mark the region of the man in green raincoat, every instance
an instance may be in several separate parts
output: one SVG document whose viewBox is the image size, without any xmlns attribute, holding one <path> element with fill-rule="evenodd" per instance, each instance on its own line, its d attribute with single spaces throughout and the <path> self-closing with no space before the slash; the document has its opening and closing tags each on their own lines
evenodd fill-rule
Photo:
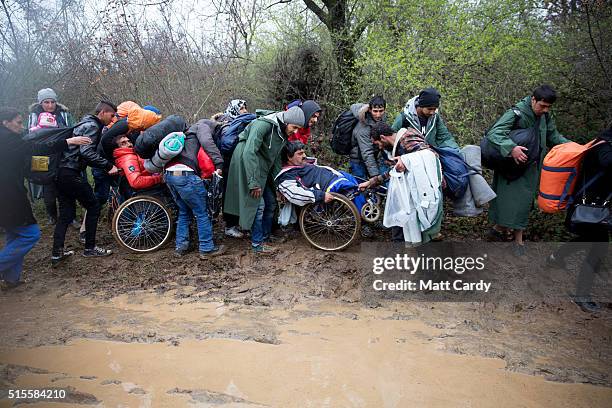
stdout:
<svg viewBox="0 0 612 408">
<path fill-rule="evenodd" d="M 241 228 L 251 230 L 252 247 L 255 252 L 269 252 L 273 249 L 264 245 L 264 241 L 270 236 L 276 202 L 274 179 L 282 167 L 281 160 L 281 150 L 285 145 L 288 136 L 292 134 L 299 128 L 304 127 L 306 120 L 303 110 L 297 106 L 283 112 L 273 113 L 257 119 L 250 123 L 240 135 L 238 143 L 233 153 L 228 176 L 224 205 L 225 212 L 239 216 Z"/>
<path fill-rule="evenodd" d="M 514 234 L 514 242 L 513 253 L 518 256 L 524 255 L 523 231 L 527 228 L 529 213 L 538 189 L 540 172 L 543 160 L 550 147 L 569 141 L 558 132 L 553 118 L 549 113 L 552 105 L 556 100 L 556 91 L 547 85 L 542 85 L 535 89 L 532 96 L 525 97 L 512 108 L 505 112 L 488 132 L 486 136 L 491 143 L 498 148 L 503 157 L 512 157 L 517 164 L 526 162 L 528 158 L 526 154 L 526 147 L 516 145 L 509 137 L 510 131 L 514 129 L 526 129 L 534 126 L 539 118 L 539 137 L 540 153 L 539 160 L 531 164 L 522 176 L 516 180 L 510 181 L 496 171 L 494 175 L 492 187 L 498 196 L 491 202 L 489 213 L 489 221 L 495 225 L 489 232 L 489 238 L 496 240 L 501 240 L 506 229 L 512 229 Z"/>
<path fill-rule="evenodd" d="M 459 147 L 453 135 L 448 129 L 438 111 L 441 97 L 440 93 L 434 88 L 430 87 L 422 90 L 419 95 L 414 97 L 407 102 L 403 111 L 396 118 L 391 128 L 396 132 L 403 128 L 412 128 L 423 134 L 427 143 L 432 146 L 439 147 L 450 147 L 459 150 Z"/>
</svg>

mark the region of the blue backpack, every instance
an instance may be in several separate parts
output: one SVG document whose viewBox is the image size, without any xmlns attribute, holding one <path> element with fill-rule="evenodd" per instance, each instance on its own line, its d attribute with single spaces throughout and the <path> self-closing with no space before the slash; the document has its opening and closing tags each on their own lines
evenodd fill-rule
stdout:
<svg viewBox="0 0 612 408">
<path fill-rule="evenodd" d="M 446 188 L 445 193 L 453 200 L 460 198 L 464 195 L 467 189 L 469 180 L 469 175 L 475 174 L 478 172 L 466 164 L 461 154 L 455 149 L 447 147 L 431 147 L 438 153 L 444 178 L 446 182 Z"/>
<path fill-rule="evenodd" d="M 238 137 L 242 131 L 246 128 L 246 126 L 258 117 L 256 114 L 246 113 L 238 116 L 227 126 L 223 128 L 218 147 L 222 155 L 230 157 L 238 143 Z"/>
</svg>

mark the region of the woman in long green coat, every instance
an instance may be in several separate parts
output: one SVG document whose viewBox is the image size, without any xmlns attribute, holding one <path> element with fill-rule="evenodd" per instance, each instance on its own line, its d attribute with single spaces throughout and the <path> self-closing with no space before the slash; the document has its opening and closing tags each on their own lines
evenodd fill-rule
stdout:
<svg viewBox="0 0 612 408">
<path fill-rule="evenodd" d="M 528 227 L 528 217 L 538 190 L 540 173 L 543 160 L 549 147 L 569 141 L 558 132 L 554 120 L 548 113 L 552 104 L 556 99 L 555 91 L 547 85 L 542 85 L 535 90 L 532 96 L 525 97 L 512 108 L 506 111 L 489 131 L 487 135 L 488 140 L 499 149 L 502 156 L 507 157 L 512 157 L 517 161 L 524 162 L 527 158 L 524 148 L 515 144 L 509 137 L 510 130 L 519 128 L 524 129 L 532 127 L 536 124 L 537 119 L 541 118 L 539 125 L 540 156 L 538 161 L 531 164 L 522 176 L 516 180 L 510 181 L 495 171 L 492 187 L 498 196 L 491 202 L 489 213 L 489 221 L 495 224 L 489 235 L 495 238 L 501 237 L 502 232 L 508 228 L 513 230 L 515 245 L 512 251 L 517 255 L 524 255 L 525 251 L 523 240 L 523 231 Z"/>
<path fill-rule="evenodd" d="M 253 248 L 257 251 L 264 250 L 263 241 L 269 235 L 276 203 L 274 178 L 281 169 L 281 162 L 280 153 L 286 142 L 288 136 L 305 125 L 305 117 L 301 108 L 293 107 L 286 111 L 271 114 L 257 119 L 250 123 L 239 136 L 239 140 L 232 156 L 227 183 L 227 188 L 224 203 L 224 212 L 239 216 L 241 228 L 251 230 Z"/>
</svg>

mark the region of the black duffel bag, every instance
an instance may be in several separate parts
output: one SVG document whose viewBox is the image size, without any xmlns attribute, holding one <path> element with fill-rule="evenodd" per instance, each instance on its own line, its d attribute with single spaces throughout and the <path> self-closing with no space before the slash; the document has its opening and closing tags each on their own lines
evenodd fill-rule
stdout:
<svg viewBox="0 0 612 408">
<path fill-rule="evenodd" d="M 540 157 L 540 152 L 539 129 L 541 116 L 539 117 L 533 127 L 522 129 L 515 129 L 511 130 L 508 136 L 517 146 L 523 146 L 528 149 L 526 153 L 528 158 L 526 162 L 517 164 L 512 157 L 503 157 L 497 147 L 491 143 L 487 136 L 488 130 L 485 134 L 480 143 L 482 165 L 499 173 L 509 181 L 513 181 L 521 177 L 532 164 L 538 162 Z M 520 111 L 515 111 L 517 117 L 512 128 L 515 128 L 520 117 Z"/>
<path fill-rule="evenodd" d="M 143 159 L 149 159 L 153 157 L 162 139 L 171 132 L 185 132 L 187 129 L 187 124 L 184 118 L 178 115 L 170 115 L 158 123 L 141 132 L 136 141 L 134 147 L 136 153 Z"/>
</svg>

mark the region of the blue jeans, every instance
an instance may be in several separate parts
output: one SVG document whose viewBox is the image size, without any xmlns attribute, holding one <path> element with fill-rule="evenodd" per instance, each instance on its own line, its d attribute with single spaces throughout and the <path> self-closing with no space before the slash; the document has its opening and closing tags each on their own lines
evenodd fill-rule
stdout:
<svg viewBox="0 0 612 408">
<path fill-rule="evenodd" d="M 102 169 L 96 168 L 92 168 L 91 170 L 94 182 L 94 193 L 97 200 L 101 207 L 109 201 L 110 187 L 116 185 L 116 176 L 110 176 L 107 171 Z"/>
<path fill-rule="evenodd" d="M 351 159 L 349 163 L 350 167 L 350 173 L 355 177 L 362 178 L 360 179 L 368 180 L 370 177 L 364 162 L 355 159 Z M 379 171 L 379 174 L 383 174 L 391 168 L 384 162 L 384 157 L 383 159 L 382 155 L 378 158 L 377 163 Z"/>
<path fill-rule="evenodd" d="M 257 210 L 255 219 L 251 228 L 252 247 L 256 247 L 264 243 L 270 236 L 272 228 L 276 206 L 276 198 L 273 190 L 269 187 L 265 187 Z"/>
<path fill-rule="evenodd" d="M 37 224 L 32 224 L 26 226 L 6 228 L 6 243 L 0 252 L 0 274 L 3 280 L 12 283 L 19 281 L 23 267 L 23 261 L 25 256 L 34 246 L 40 238 L 40 230 Z"/>
<path fill-rule="evenodd" d="M 354 176 L 362 179 L 367 180 L 369 179 L 368 175 L 367 170 L 363 162 L 359 161 L 360 160 L 351 159 L 349 163 L 350 167 L 350 173 Z"/>
<path fill-rule="evenodd" d="M 202 179 L 193 172 L 183 172 L 183 176 L 176 176 L 169 172 L 165 172 L 165 181 L 179 209 L 176 232 L 176 250 L 187 250 L 189 246 L 189 227 L 193 216 L 195 216 L 198 230 L 199 248 L 199 252 L 208 252 L 214 249 L 212 225 L 207 212 L 207 192 Z"/>
</svg>

